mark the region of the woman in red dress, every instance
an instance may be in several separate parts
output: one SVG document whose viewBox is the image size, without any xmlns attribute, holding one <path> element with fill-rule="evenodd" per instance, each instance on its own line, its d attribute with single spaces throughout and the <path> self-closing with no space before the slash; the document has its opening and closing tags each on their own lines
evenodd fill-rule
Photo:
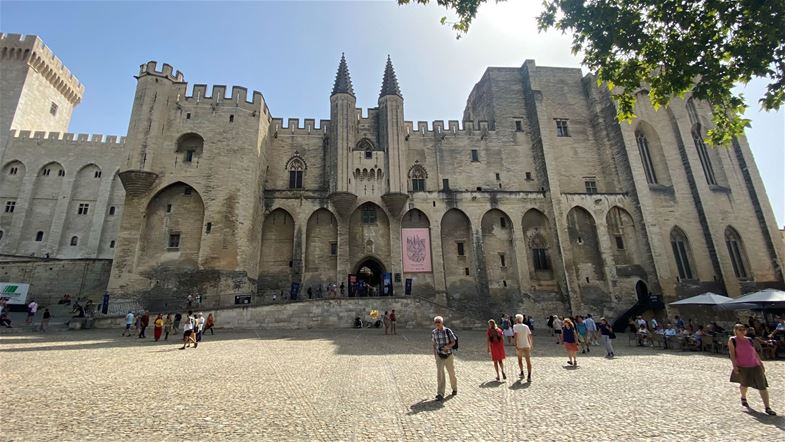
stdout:
<svg viewBox="0 0 785 442">
<path fill-rule="evenodd" d="M 499 374 L 500 368 L 503 379 L 506 379 L 506 375 L 504 372 L 504 360 L 506 356 L 505 352 L 503 332 L 500 328 L 498 328 L 494 320 L 489 320 L 488 322 L 489 326 L 486 335 L 487 337 L 488 351 L 491 356 L 496 374 L 496 380 L 499 381 Z"/>
</svg>

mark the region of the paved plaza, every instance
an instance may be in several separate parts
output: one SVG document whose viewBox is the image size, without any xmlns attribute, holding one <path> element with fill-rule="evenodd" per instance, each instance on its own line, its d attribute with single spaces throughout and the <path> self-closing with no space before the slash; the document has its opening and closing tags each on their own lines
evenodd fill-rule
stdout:
<svg viewBox="0 0 785 442">
<path fill-rule="evenodd" d="M 0 390 L 3 400 L 0 440 L 416 440 L 627 440 L 654 439 L 681 440 L 772 440 L 785 436 L 785 361 L 766 362 L 773 407 L 781 416 L 766 417 L 757 392 L 748 394 L 754 411 L 746 411 L 739 405 L 738 390 L 727 381 L 731 366 L 726 356 L 628 347 L 625 335 L 616 340 L 617 358 L 608 360 L 597 346 L 588 357 L 578 354 L 579 368 L 567 368 L 565 351 L 545 336 L 536 336 L 533 383 L 520 383 L 511 365 L 506 382 L 497 382 L 485 348 L 483 331 L 458 331 L 461 349 L 456 364 L 460 393 L 441 404 L 433 400 L 436 390 L 434 358 L 430 352 L 430 330 L 402 330 L 398 336 L 384 336 L 381 330 L 218 331 L 215 336 L 207 336 L 198 349 L 179 351 L 177 343 L 119 337 L 121 330 L 97 330 L 36 334 L 4 331 L 0 336 Z"/>
</svg>

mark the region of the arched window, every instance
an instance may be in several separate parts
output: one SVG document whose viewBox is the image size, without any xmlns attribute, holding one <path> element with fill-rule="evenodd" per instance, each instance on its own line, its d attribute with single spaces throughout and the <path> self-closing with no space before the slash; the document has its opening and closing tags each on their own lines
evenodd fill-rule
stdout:
<svg viewBox="0 0 785 442">
<path fill-rule="evenodd" d="M 183 163 L 192 163 L 203 153 L 204 140 L 200 135 L 193 133 L 182 135 L 177 142 L 176 152 L 183 154 Z"/>
<path fill-rule="evenodd" d="M 674 227 L 671 232 L 671 243 L 674 257 L 677 267 L 680 279 L 693 279 L 693 273 L 690 261 L 690 253 L 689 244 L 686 236 L 682 230 L 677 227 Z"/>
<path fill-rule="evenodd" d="M 35 241 L 38 242 L 39 242 L 43 241 L 44 233 L 43 231 L 38 231 L 36 234 Z"/>
<path fill-rule="evenodd" d="M 70 241 L 70 245 L 73 246 L 77 246 L 78 244 L 78 237 L 73 235 Z"/>
<path fill-rule="evenodd" d="M 730 226 L 726 228 L 725 235 L 726 244 L 731 260 L 735 276 L 739 279 L 746 279 L 749 277 L 747 269 L 748 267 L 747 263 L 748 263 L 745 250 L 741 238 L 736 230 Z"/>
<path fill-rule="evenodd" d="M 712 165 L 707 146 L 706 146 L 701 133 L 701 128 L 700 124 L 696 124 L 692 130 L 692 135 L 694 142 L 703 170 L 706 180 L 709 185 L 716 185 L 717 182 L 714 170 Z"/>
<path fill-rule="evenodd" d="M 419 165 L 415 165 L 410 169 L 409 176 L 411 180 L 411 188 L 413 192 L 422 192 L 426 191 L 426 183 L 427 173 L 423 167 Z"/>
<path fill-rule="evenodd" d="M 658 183 L 657 178 L 653 164 L 648 140 L 643 132 L 637 131 L 635 135 L 637 143 L 642 160 L 644 170 L 648 184 L 654 184 Z"/>
<path fill-rule="evenodd" d="M 289 172 L 289 189 L 303 189 L 303 175 L 305 167 L 303 162 L 299 159 L 295 158 L 289 162 L 288 168 Z"/>
</svg>

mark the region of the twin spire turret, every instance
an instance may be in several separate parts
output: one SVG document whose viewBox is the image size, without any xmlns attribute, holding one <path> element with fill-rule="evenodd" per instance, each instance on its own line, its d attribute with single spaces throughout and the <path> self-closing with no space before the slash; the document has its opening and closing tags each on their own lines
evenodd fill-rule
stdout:
<svg viewBox="0 0 785 442">
<path fill-rule="evenodd" d="M 390 95 L 395 95 L 402 98 L 397 79 L 391 60 L 390 56 L 388 54 L 383 80 L 382 86 L 379 98 Z"/>
<path fill-rule="evenodd" d="M 339 65 L 332 93 L 331 95 L 335 95 L 341 93 L 345 93 L 354 96 L 354 93 L 350 75 L 344 54 L 342 53 L 341 59 Z"/>
<path fill-rule="evenodd" d="M 354 92 L 348 67 L 344 54 L 342 53 L 331 96 L 336 94 L 345 93 L 354 96 Z M 381 89 L 379 99 L 390 95 L 394 95 L 402 98 L 397 78 L 389 55 L 388 55 Z"/>
</svg>

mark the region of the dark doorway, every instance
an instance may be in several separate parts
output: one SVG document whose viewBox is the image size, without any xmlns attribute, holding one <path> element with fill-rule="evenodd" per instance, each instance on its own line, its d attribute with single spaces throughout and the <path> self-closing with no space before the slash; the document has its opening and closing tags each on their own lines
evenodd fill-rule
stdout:
<svg viewBox="0 0 785 442">
<path fill-rule="evenodd" d="M 382 292 L 383 275 L 385 271 L 384 266 L 378 261 L 372 258 L 368 258 L 360 262 L 356 268 L 357 281 L 359 286 L 358 293 L 361 296 L 379 296 Z"/>
<path fill-rule="evenodd" d="M 649 295 L 647 285 L 643 281 L 639 281 L 636 285 L 636 293 L 639 305 L 646 305 L 650 303 Z"/>
</svg>

